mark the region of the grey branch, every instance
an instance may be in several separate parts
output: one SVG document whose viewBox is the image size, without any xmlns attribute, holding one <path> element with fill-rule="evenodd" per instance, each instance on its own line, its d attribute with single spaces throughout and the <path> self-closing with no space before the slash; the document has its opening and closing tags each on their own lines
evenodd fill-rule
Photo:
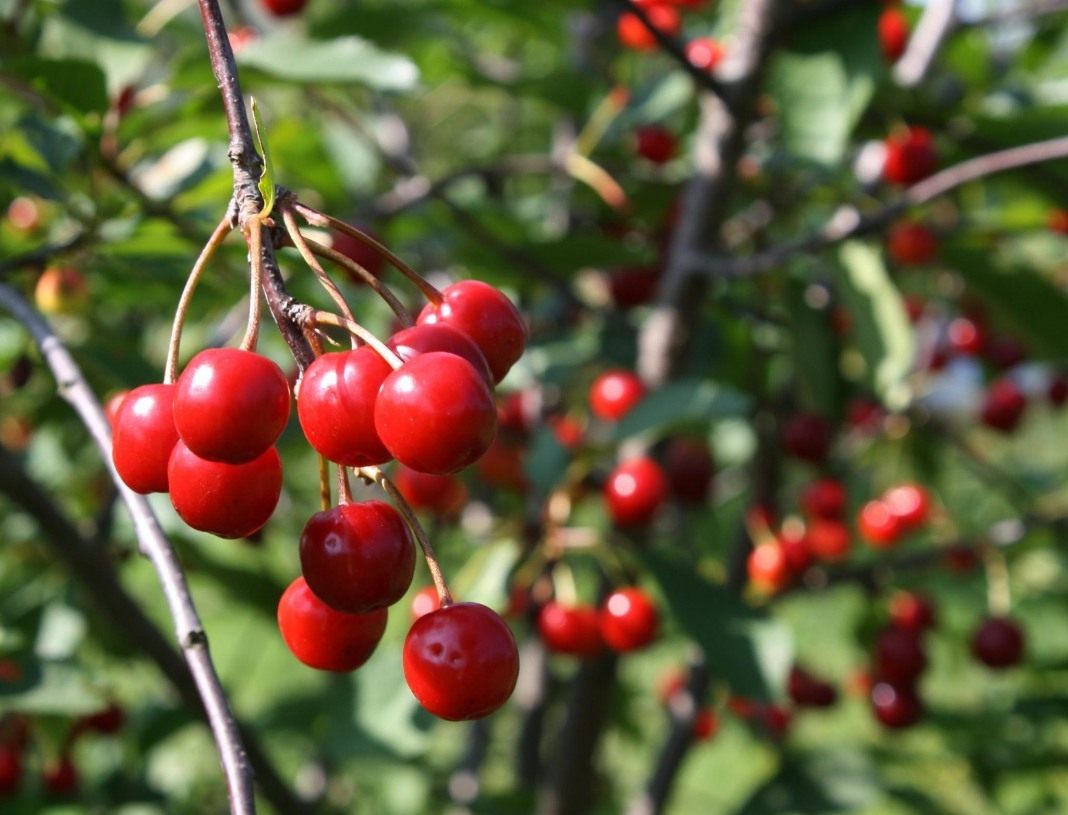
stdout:
<svg viewBox="0 0 1068 815">
<path fill-rule="evenodd" d="M 956 20 L 956 8 L 957 0 L 930 0 L 927 4 L 916 28 L 911 35 L 905 52 L 893 67 L 893 77 L 899 85 L 910 88 L 918 86 L 926 77 L 942 44 L 954 27 Z"/>
</svg>

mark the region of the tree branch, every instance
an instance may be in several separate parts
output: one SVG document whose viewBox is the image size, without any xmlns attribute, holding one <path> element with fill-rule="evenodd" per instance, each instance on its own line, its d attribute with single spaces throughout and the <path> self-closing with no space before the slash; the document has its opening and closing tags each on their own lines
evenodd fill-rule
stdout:
<svg viewBox="0 0 1068 815">
<path fill-rule="evenodd" d="M 931 0 L 926 5 L 919 22 L 909 39 L 905 52 L 893 66 L 893 76 L 898 85 L 908 88 L 917 87 L 927 75 L 942 44 L 955 26 L 957 0 Z"/>
</svg>

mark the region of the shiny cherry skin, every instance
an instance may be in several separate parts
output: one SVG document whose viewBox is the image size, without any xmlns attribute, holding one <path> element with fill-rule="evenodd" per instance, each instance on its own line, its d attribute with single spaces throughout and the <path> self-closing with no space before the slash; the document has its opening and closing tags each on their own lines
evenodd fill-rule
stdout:
<svg viewBox="0 0 1068 815">
<path fill-rule="evenodd" d="M 620 369 L 605 372 L 598 376 L 592 384 L 589 393 L 589 404 L 592 413 L 599 418 L 608 421 L 617 421 L 626 415 L 646 394 L 645 386 L 637 375 L 630 371 Z"/>
<path fill-rule="evenodd" d="M 422 324 L 445 323 L 459 330 L 471 338 L 483 353 L 496 382 L 500 382 L 523 353 L 527 332 L 522 316 L 510 300 L 499 289 L 478 280 L 464 280 L 443 289 L 441 303 L 429 303 L 419 315 L 418 322 Z"/>
<path fill-rule="evenodd" d="M 663 165 L 676 156 L 678 151 L 678 145 L 676 137 L 670 130 L 658 125 L 649 125 L 639 128 L 635 133 L 635 151 L 639 156 L 656 165 Z"/>
<path fill-rule="evenodd" d="M 282 17 L 287 16 L 292 16 L 301 13 L 307 4 L 307 0 L 261 0 L 262 4 L 267 11 L 273 15 Z"/>
<path fill-rule="evenodd" d="M 690 63 L 699 69 L 710 72 L 714 70 L 721 61 L 725 52 L 721 43 L 709 37 L 700 37 L 692 40 L 686 45 L 685 54 Z"/>
<path fill-rule="evenodd" d="M 934 627 L 936 622 L 936 611 L 933 603 L 928 597 L 913 592 L 899 591 L 892 595 L 889 605 L 889 615 L 892 626 L 916 634 L 920 634 Z"/>
<path fill-rule="evenodd" d="M 352 671 L 363 665 L 375 650 L 386 628 L 388 611 L 383 608 L 364 614 L 351 614 L 335 610 L 321 601 L 308 587 L 303 577 L 298 577 L 288 587 L 279 601 L 277 617 L 282 638 L 291 652 L 301 662 L 314 669 L 340 673 Z"/>
<path fill-rule="evenodd" d="M 603 641 L 613 650 L 621 653 L 636 650 L 644 647 L 654 640 L 659 630 L 659 612 L 656 605 L 647 593 L 640 588 L 629 587 L 614 591 L 605 600 L 600 612 L 600 630 Z"/>
<path fill-rule="evenodd" d="M 5 745 L 0 747 L 0 796 L 8 795 L 16 791 L 20 785 L 23 773 L 22 752 L 16 745 Z"/>
<path fill-rule="evenodd" d="M 946 338 L 951 352 L 964 356 L 977 356 L 984 352 L 986 341 L 986 333 L 982 324 L 968 317 L 961 316 L 954 319 L 948 325 Z"/>
<path fill-rule="evenodd" d="M 433 585 L 422 587 L 413 597 L 410 604 L 410 617 L 412 622 L 441 607 L 440 600 L 437 590 Z"/>
<path fill-rule="evenodd" d="M 450 475 L 437 475 L 419 472 L 399 464 L 393 477 L 394 483 L 398 490 L 413 509 L 430 511 L 444 518 L 454 518 L 467 502 L 469 495 L 466 485 L 457 477 Z"/>
<path fill-rule="evenodd" d="M 415 325 L 395 333 L 385 344 L 405 362 L 422 353 L 437 351 L 451 353 L 461 357 L 469 362 L 483 377 L 492 390 L 494 383 L 494 378 L 484 355 L 472 339 L 460 330 L 444 322 Z"/>
<path fill-rule="evenodd" d="M 924 525 L 928 520 L 930 515 L 931 501 L 930 495 L 926 488 L 916 483 L 904 483 L 888 489 L 884 494 L 882 499 L 891 513 L 897 520 L 903 532 L 913 531 Z"/>
<path fill-rule="evenodd" d="M 843 516 L 846 506 L 847 497 L 845 489 L 841 482 L 831 478 L 821 478 L 808 485 L 802 494 L 801 503 L 803 508 L 808 515 L 815 518 L 832 519 L 839 519 Z"/>
<path fill-rule="evenodd" d="M 883 630 L 876 640 L 874 655 L 874 667 L 876 676 L 880 679 L 902 685 L 915 683 L 927 667 L 927 656 L 920 637 L 914 632 L 890 626 Z"/>
<path fill-rule="evenodd" d="M 650 458 L 641 457 L 622 462 L 610 474 L 603 489 L 610 516 L 614 523 L 623 527 L 633 527 L 645 525 L 651 521 L 663 504 L 667 493 L 667 480 L 660 466 Z"/>
<path fill-rule="evenodd" d="M 915 689 L 909 686 L 899 686 L 886 682 L 879 682 L 872 687 L 870 696 L 873 712 L 880 724 L 889 729 L 901 729 L 916 724 L 923 716 L 923 705 Z"/>
<path fill-rule="evenodd" d="M 852 537 L 848 528 L 845 524 L 838 520 L 814 519 L 808 525 L 805 535 L 809 548 L 819 560 L 832 562 L 841 560 L 849 553 L 852 547 Z"/>
<path fill-rule="evenodd" d="M 354 467 L 372 466 L 388 461 L 392 457 L 379 437 L 374 424 L 374 409 L 379 389 L 393 369 L 368 345 L 350 351 L 326 353 L 317 358 L 305 371 L 297 399 L 297 411 L 301 426 L 311 446 L 328 460 Z"/>
<path fill-rule="evenodd" d="M 172 453 L 168 468 L 171 501 L 180 517 L 192 528 L 226 538 L 242 538 L 251 535 L 265 525 L 275 508 L 281 493 L 282 477 L 281 459 L 273 446 L 251 462 L 236 464 L 209 461 L 195 455 L 179 440 Z"/>
<path fill-rule="evenodd" d="M 622 13 L 617 22 L 617 34 L 620 44 L 629 49 L 639 51 L 653 51 L 659 46 L 657 40 L 640 19 L 632 13 Z M 679 13 L 675 7 L 647 1 L 640 4 L 655 27 L 666 34 L 673 36 L 679 32 L 681 24 Z"/>
<path fill-rule="evenodd" d="M 884 500 L 878 499 L 866 502 L 858 514 L 857 525 L 860 534 L 871 547 L 879 549 L 884 549 L 892 547 L 898 543 L 904 531 L 898 516 L 894 514 L 890 507 Z"/>
<path fill-rule="evenodd" d="M 152 384 L 133 389 L 123 400 L 113 423 L 113 460 L 116 470 L 126 485 L 137 493 L 168 492 L 168 462 L 179 437 L 174 421 L 172 408 L 176 390 L 174 385 Z"/>
<path fill-rule="evenodd" d="M 1006 378 L 1000 378 L 991 383 L 984 397 L 980 412 L 981 421 L 990 428 L 1008 434 L 1015 430 L 1021 422 L 1027 406 L 1027 399 L 1015 382 Z"/>
<path fill-rule="evenodd" d="M 120 390 L 109 395 L 104 404 L 104 413 L 113 432 L 118 415 L 123 402 L 130 392 L 129 390 Z"/>
<path fill-rule="evenodd" d="M 783 445 L 786 452 L 795 457 L 818 465 L 826 460 L 831 446 L 832 434 L 831 426 L 822 416 L 806 413 L 797 413 L 787 421 L 783 430 Z"/>
<path fill-rule="evenodd" d="M 191 360 L 178 379 L 173 405 L 175 425 L 182 440 L 193 453 L 207 460 L 238 464 L 255 460 L 272 446 L 285 427 L 290 414 L 290 391 L 286 377 L 278 365 L 264 356 L 248 351 L 230 348 L 216 348 L 202 351 Z"/>
<path fill-rule="evenodd" d="M 1005 669 L 1019 664 L 1022 660 L 1025 648 L 1025 637 L 1022 629 L 1016 621 L 1009 618 L 992 617 L 983 621 L 973 636 L 971 646 L 975 658 L 988 667 L 995 669 Z"/>
<path fill-rule="evenodd" d="M 677 437 L 669 442 L 664 452 L 664 469 L 670 493 L 675 499 L 682 503 L 695 506 L 704 504 L 714 477 L 714 461 L 707 442 L 703 439 L 683 437 Z"/>
<path fill-rule="evenodd" d="M 337 610 L 355 614 L 362 614 L 394 604 L 407 592 L 413 576 L 416 556 L 415 545 L 401 516 L 390 504 L 382 501 L 364 501 L 345 504 L 314 514 L 305 526 L 300 541 L 300 557 L 302 573 L 310 589 L 326 604 Z"/>
<path fill-rule="evenodd" d="M 470 363 L 458 356 L 443 352 L 428 352 L 415 357 L 390 374 L 380 388 L 374 411 L 375 428 L 387 449 L 401 463 L 420 472 L 442 475 L 454 473 L 473 463 L 489 448 L 496 434 L 497 410 L 489 387 Z"/>
<path fill-rule="evenodd" d="M 58 796 L 64 796 L 72 794 L 77 790 L 79 783 L 79 773 L 70 755 L 62 755 L 57 762 L 49 765 L 42 771 L 41 783 L 47 793 Z"/>
<path fill-rule="evenodd" d="M 938 247 L 937 237 L 928 227 L 916 221 L 904 220 L 893 225 L 887 233 L 887 251 L 891 259 L 896 263 L 903 266 L 911 266 L 928 264 L 936 258 Z"/>
<path fill-rule="evenodd" d="M 587 605 L 566 606 L 554 600 L 543 605 L 538 615 L 537 624 L 539 633 L 547 648 L 554 653 L 568 654 L 582 658 L 593 658 L 603 651 L 604 643 L 601 635 L 600 618 L 597 608 Z"/>
<path fill-rule="evenodd" d="M 885 141 L 886 153 L 883 175 L 886 181 L 894 184 L 905 185 L 915 184 L 933 174 L 938 167 L 938 156 L 933 144 L 933 138 L 930 131 L 922 127 L 905 127 L 889 136 Z"/>
<path fill-rule="evenodd" d="M 757 590 L 767 594 L 771 594 L 781 590 L 788 584 L 791 578 L 791 573 L 786 556 L 781 546 L 777 542 L 773 541 L 759 544 L 752 549 L 747 560 L 747 572 L 750 582 Z"/>
<path fill-rule="evenodd" d="M 516 641 L 504 620 L 490 608 L 476 603 L 456 603 L 430 612 L 414 622 L 405 640 L 403 651 L 403 671 L 409 688 L 425 709 L 436 716 L 451 722 L 485 717 L 500 708 L 512 694 L 518 675 L 519 661 Z"/>
<path fill-rule="evenodd" d="M 800 666 L 794 665 L 789 673 L 787 685 L 787 691 L 792 702 L 799 707 L 807 707 L 824 708 L 833 706 L 837 700 L 837 692 L 833 685 L 817 678 Z"/>
<path fill-rule="evenodd" d="M 884 9 L 878 18 L 878 37 L 884 58 L 889 63 L 895 63 L 903 54 L 906 49 L 910 33 L 909 21 L 903 11 L 899 8 L 891 6 Z"/>
</svg>

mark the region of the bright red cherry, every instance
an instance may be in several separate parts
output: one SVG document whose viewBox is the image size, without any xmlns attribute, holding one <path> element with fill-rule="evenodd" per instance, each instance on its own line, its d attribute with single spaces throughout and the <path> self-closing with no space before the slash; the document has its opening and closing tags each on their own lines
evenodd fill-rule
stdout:
<svg viewBox="0 0 1068 815">
<path fill-rule="evenodd" d="M 374 408 L 379 389 L 393 369 L 370 346 L 362 346 L 354 350 L 322 354 L 306 370 L 298 393 L 297 410 L 301 426 L 311 446 L 328 460 L 354 467 L 373 466 L 387 461 L 392 457 L 379 437 L 374 424 Z"/>
<path fill-rule="evenodd" d="M 884 493 L 882 500 L 899 524 L 903 534 L 919 528 L 925 524 L 930 516 L 931 498 L 929 493 L 922 485 L 914 483 L 904 483 L 891 488 Z"/>
<path fill-rule="evenodd" d="M 723 58 L 725 51 L 721 43 L 709 37 L 701 37 L 692 40 L 686 45 L 685 54 L 690 63 L 699 69 L 712 72 Z"/>
<path fill-rule="evenodd" d="M 831 478 L 821 478 L 808 485 L 802 495 L 801 502 L 803 508 L 810 517 L 834 520 L 842 517 L 845 511 L 847 497 L 845 489 L 841 482 Z"/>
<path fill-rule="evenodd" d="M 666 477 L 658 464 L 650 458 L 642 457 L 626 461 L 617 466 L 610 474 L 604 488 L 604 493 L 612 521 L 619 526 L 639 526 L 649 523 L 663 504 L 667 491 Z"/>
<path fill-rule="evenodd" d="M 822 561 L 840 561 L 848 554 L 852 547 L 852 537 L 846 525 L 839 520 L 819 519 L 813 519 L 808 525 L 805 535 L 809 547 L 815 556 Z"/>
<path fill-rule="evenodd" d="M 930 599 L 922 595 L 905 591 L 898 591 L 891 597 L 889 607 L 890 620 L 893 627 L 917 634 L 922 633 L 935 625 L 935 608 Z"/>
<path fill-rule="evenodd" d="M 984 397 L 980 413 L 981 420 L 987 426 L 1004 433 L 1011 433 L 1019 424 L 1027 407 L 1027 399 L 1012 379 L 1000 378 L 991 383 Z"/>
<path fill-rule="evenodd" d="M 154 384 L 135 388 L 124 399 L 113 422 L 113 460 L 116 470 L 126 485 L 137 493 L 168 492 L 168 462 L 179 437 L 174 423 L 172 407 L 176 390 L 174 385 Z"/>
<path fill-rule="evenodd" d="M 1002 669 L 1011 667 L 1020 663 L 1023 657 L 1025 648 L 1025 636 L 1019 624 L 1010 618 L 1000 618 L 992 617 L 983 621 L 974 634 L 972 641 L 972 652 L 976 658 L 985 665 L 994 669 Z"/>
<path fill-rule="evenodd" d="M 475 603 L 458 603 L 430 612 L 414 622 L 405 640 L 403 651 L 404 676 L 413 694 L 430 713 L 450 721 L 477 719 L 493 713 L 507 701 L 515 686 L 519 666 L 518 649 L 512 633 L 502 618 L 488 607 Z"/>
<path fill-rule="evenodd" d="M 318 670 L 337 672 L 348 672 L 357 669 L 369 659 L 381 638 L 387 623 L 387 609 L 381 608 L 366 614 L 350 614 L 333 609 L 317 597 L 307 585 L 303 577 L 298 577 L 288 587 L 279 601 L 277 616 L 281 634 L 288 648 L 299 661 Z"/>
<path fill-rule="evenodd" d="M 906 49 L 910 33 L 910 26 L 907 18 L 900 8 L 894 7 L 888 7 L 883 10 L 878 21 L 878 37 L 883 55 L 888 63 L 895 63 L 903 54 Z"/>
<path fill-rule="evenodd" d="M 906 728 L 918 722 L 923 716 L 923 705 L 914 688 L 907 686 L 899 686 L 886 682 L 879 682 L 871 688 L 871 703 L 875 717 L 883 726 L 892 729 Z"/>
<path fill-rule="evenodd" d="M 468 489 L 457 476 L 422 473 L 400 464 L 394 476 L 394 483 L 400 493 L 413 509 L 430 511 L 446 518 L 451 518 L 458 514 L 468 500 Z"/>
<path fill-rule="evenodd" d="M 410 614 L 412 622 L 441 607 L 439 595 L 434 585 L 422 587 L 413 597 L 410 606 Z"/>
<path fill-rule="evenodd" d="M 929 264 L 937 257 L 938 241 L 933 231 L 921 223 L 910 220 L 902 220 L 892 226 L 887 235 L 887 251 L 891 259 L 896 263 L 903 266 L 911 266 Z"/>
<path fill-rule="evenodd" d="M 455 283 L 442 291 L 442 300 L 439 304 L 430 303 L 423 310 L 418 319 L 419 324 L 445 323 L 468 335 L 483 353 L 496 382 L 500 381 L 522 354 L 526 343 L 526 328 L 520 313 L 508 298 L 495 287 L 477 280 L 466 280 Z"/>
<path fill-rule="evenodd" d="M 282 482 L 282 465 L 277 451 L 272 447 L 251 462 L 236 464 L 209 461 L 194 455 L 180 439 L 169 458 L 168 473 L 171 500 L 178 514 L 190 527 L 226 538 L 244 538 L 259 530 L 269 519 L 279 499 Z"/>
<path fill-rule="evenodd" d="M 718 731 L 718 719 L 714 711 L 709 708 L 701 708 L 698 712 L 695 718 L 693 728 L 693 737 L 695 741 L 702 742 L 712 740 Z"/>
<path fill-rule="evenodd" d="M 620 42 L 623 46 L 633 50 L 644 51 L 654 50 L 658 45 L 657 40 L 638 17 L 632 13 L 620 14 L 617 25 L 617 34 Z M 640 3 L 655 28 L 668 35 L 676 35 L 680 28 L 680 19 L 678 11 L 674 7 L 647 1 Z"/>
<path fill-rule="evenodd" d="M 484 378 L 492 390 L 494 379 L 485 357 L 479 347 L 469 336 L 457 328 L 443 323 L 424 323 L 404 329 L 394 334 L 387 342 L 387 346 L 397 354 L 403 361 L 407 361 L 422 353 L 437 351 L 451 353 L 466 359 Z"/>
<path fill-rule="evenodd" d="M 664 469 L 671 495 L 683 504 L 700 505 L 705 503 L 714 474 L 714 462 L 707 442 L 703 439 L 687 437 L 676 437 L 669 442 L 664 453 Z"/>
<path fill-rule="evenodd" d="M 173 405 L 175 425 L 182 440 L 193 453 L 206 460 L 240 464 L 256 459 L 272 446 L 286 425 L 290 411 L 290 390 L 284 374 L 279 366 L 262 355 L 234 348 L 216 348 L 202 351 L 193 358 L 178 379 Z"/>
<path fill-rule="evenodd" d="M 799 707 L 809 707 L 824 708 L 833 706 L 837 699 L 837 692 L 834 686 L 815 677 L 802 667 L 795 665 L 791 670 L 788 678 L 787 691 L 792 702 Z"/>
<path fill-rule="evenodd" d="M 986 342 L 985 334 L 980 324 L 967 317 L 957 317 L 951 321 L 947 329 L 947 340 L 950 348 L 954 353 L 967 356 L 977 356 L 983 352 Z"/>
<path fill-rule="evenodd" d="M 747 564 L 747 571 L 750 582 L 758 591 L 768 594 L 772 594 L 784 588 L 790 582 L 791 574 L 783 548 L 775 541 L 759 544 L 753 548 L 748 557 Z"/>
<path fill-rule="evenodd" d="M 79 783 L 79 773 L 70 756 L 64 754 L 57 762 L 46 767 L 42 772 L 41 781 L 45 791 L 52 795 L 61 796 L 69 795 L 75 792 Z"/>
<path fill-rule="evenodd" d="M 590 658 L 599 654 L 603 649 L 598 609 L 588 605 L 566 606 L 553 600 L 544 605 L 539 613 L 537 623 L 539 633 L 547 648 L 553 652 L 572 655 L 582 658 Z"/>
<path fill-rule="evenodd" d="M 877 639 L 875 647 L 874 666 L 876 676 L 880 679 L 903 685 L 915 683 L 927 666 L 927 657 L 920 637 L 914 632 L 894 627 L 885 628 Z"/>
<path fill-rule="evenodd" d="M 330 607 L 350 613 L 362 614 L 394 604 L 407 592 L 413 576 L 416 556 L 415 547 L 407 527 L 400 515 L 391 505 L 382 501 L 365 501 L 345 504 L 314 514 L 304 528 L 300 541 L 300 556 L 302 573 L 310 589 Z"/>
<path fill-rule="evenodd" d="M 0 796 L 9 795 L 17 790 L 21 782 L 23 767 L 21 750 L 12 745 L 0 746 Z"/>
<path fill-rule="evenodd" d="M 617 590 L 607 597 L 600 612 L 600 629 L 602 638 L 609 647 L 618 652 L 626 652 L 642 648 L 654 640 L 659 630 L 659 613 L 655 604 L 646 592 L 639 588 L 629 587 Z"/>
<path fill-rule="evenodd" d="M 635 134 L 635 150 L 638 155 L 656 165 L 663 165 L 676 156 L 678 151 L 678 145 L 676 137 L 670 130 L 658 125 L 647 125 L 638 129 Z"/>
<path fill-rule="evenodd" d="M 291 16 L 296 15 L 303 11 L 307 3 L 307 0 L 261 0 L 262 4 L 267 11 L 276 16 Z"/>
<path fill-rule="evenodd" d="M 332 238 L 331 244 L 333 249 L 347 257 L 375 277 L 379 277 L 384 269 L 386 258 L 382 253 L 368 244 L 346 233 L 338 232 Z M 376 234 L 365 226 L 358 224 L 353 225 L 370 236 L 381 242 Z M 349 276 L 354 283 L 362 284 L 366 282 L 361 276 L 348 272 Z"/>
<path fill-rule="evenodd" d="M 617 421 L 627 414 L 646 394 L 645 386 L 637 375 L 630 371 L 620 369 L 604 372 L 595 379 L 589 391 L 589 401 L 591 412 L 597 417 L 607 421 Z"/>
<path fill-rule="evenodd" d="M 832 429 L 827 420 L 817 414 L 797 413 L 787 421 L 783 430 L 783 444 L 787 453 L 803 460 L 818 464 L 826 460 L 829 452 L 832 438 Z"/>
<path fill-rule="evenodd" d="M 902 185 L 913 185 L 933 174 L 938 167 L 938 156 L 933 144 L 932 134 L 924 127 L 906 127 L 889 136 L 885 141 L 886 153 L 883 175 L 887 182 Z"/>
<path fill-rule="evenodd" d="M 374 410 L 375 428 L 386 447 L 401 463 L 418 471 L 442 475 L 454 473 L 474 462 L 488 449 L 496 434 L 497 412 L 489 387 L 470 363 L 456 355 L 442 352 L 428 352 L 417 356 L 389 375 L 381 386 Z"/>
<path fill-rule="evenodd" d="M 884 500 L 873 500 L 866 503 L 861 509 L 857 519 L 858 530 L 867 543 L 874 548 L 883 549 L 892 547 L 899 541 L 904 530 L 899 519 Z"/>
</svg>

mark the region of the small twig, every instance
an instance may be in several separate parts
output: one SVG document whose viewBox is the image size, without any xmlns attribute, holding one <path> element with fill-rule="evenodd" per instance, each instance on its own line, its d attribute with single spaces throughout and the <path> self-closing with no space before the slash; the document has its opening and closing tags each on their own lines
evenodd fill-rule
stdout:
<svg viewBox="0 0 1068 815">
<path fill-rule="evenodd" d="M 247 221 L 250 270 L 250 288 L 248 321 L 245 333 L 240 344 L 240 349 L 248 351 L 255 351 L 258 343 L 261 311 L 260 307 L 262 282 L 264 278 L 263 269 L 263 222 L 257 217 Z"/>
<path fill-rule="evenodd" d="M 909 88 L 918 86 L 927 75 L 941 46 L 953 28 L 956 20 L 956 10 L 957 0 L 930 0 L 926 4 L 919 22 L 909 38 L 905 52 L 895 64 L 893 70 L 893 78 L 899 85 Z"/>
<path fill-rule="evenodd" d="M 348 257 L 332 248 L 311 239 L 304 238 L 306 245 L 313 253 L 330 261 L 354 274 L 370 287 L 389 307 L 404 325 L 409 326 L 413 324 L 412 314 L 386 285 L 365 268 Z"/>
<path fill-rule="evenodd" d="M 344 329 L 365 342 L 374 350 L 395 370 L 403 365 L 403 360 L 363 326 L 352 320 L 326 312 L 313 309 L 309 309 L 305 319 L 309 325 L 329 325 Z"/>
</svg>

